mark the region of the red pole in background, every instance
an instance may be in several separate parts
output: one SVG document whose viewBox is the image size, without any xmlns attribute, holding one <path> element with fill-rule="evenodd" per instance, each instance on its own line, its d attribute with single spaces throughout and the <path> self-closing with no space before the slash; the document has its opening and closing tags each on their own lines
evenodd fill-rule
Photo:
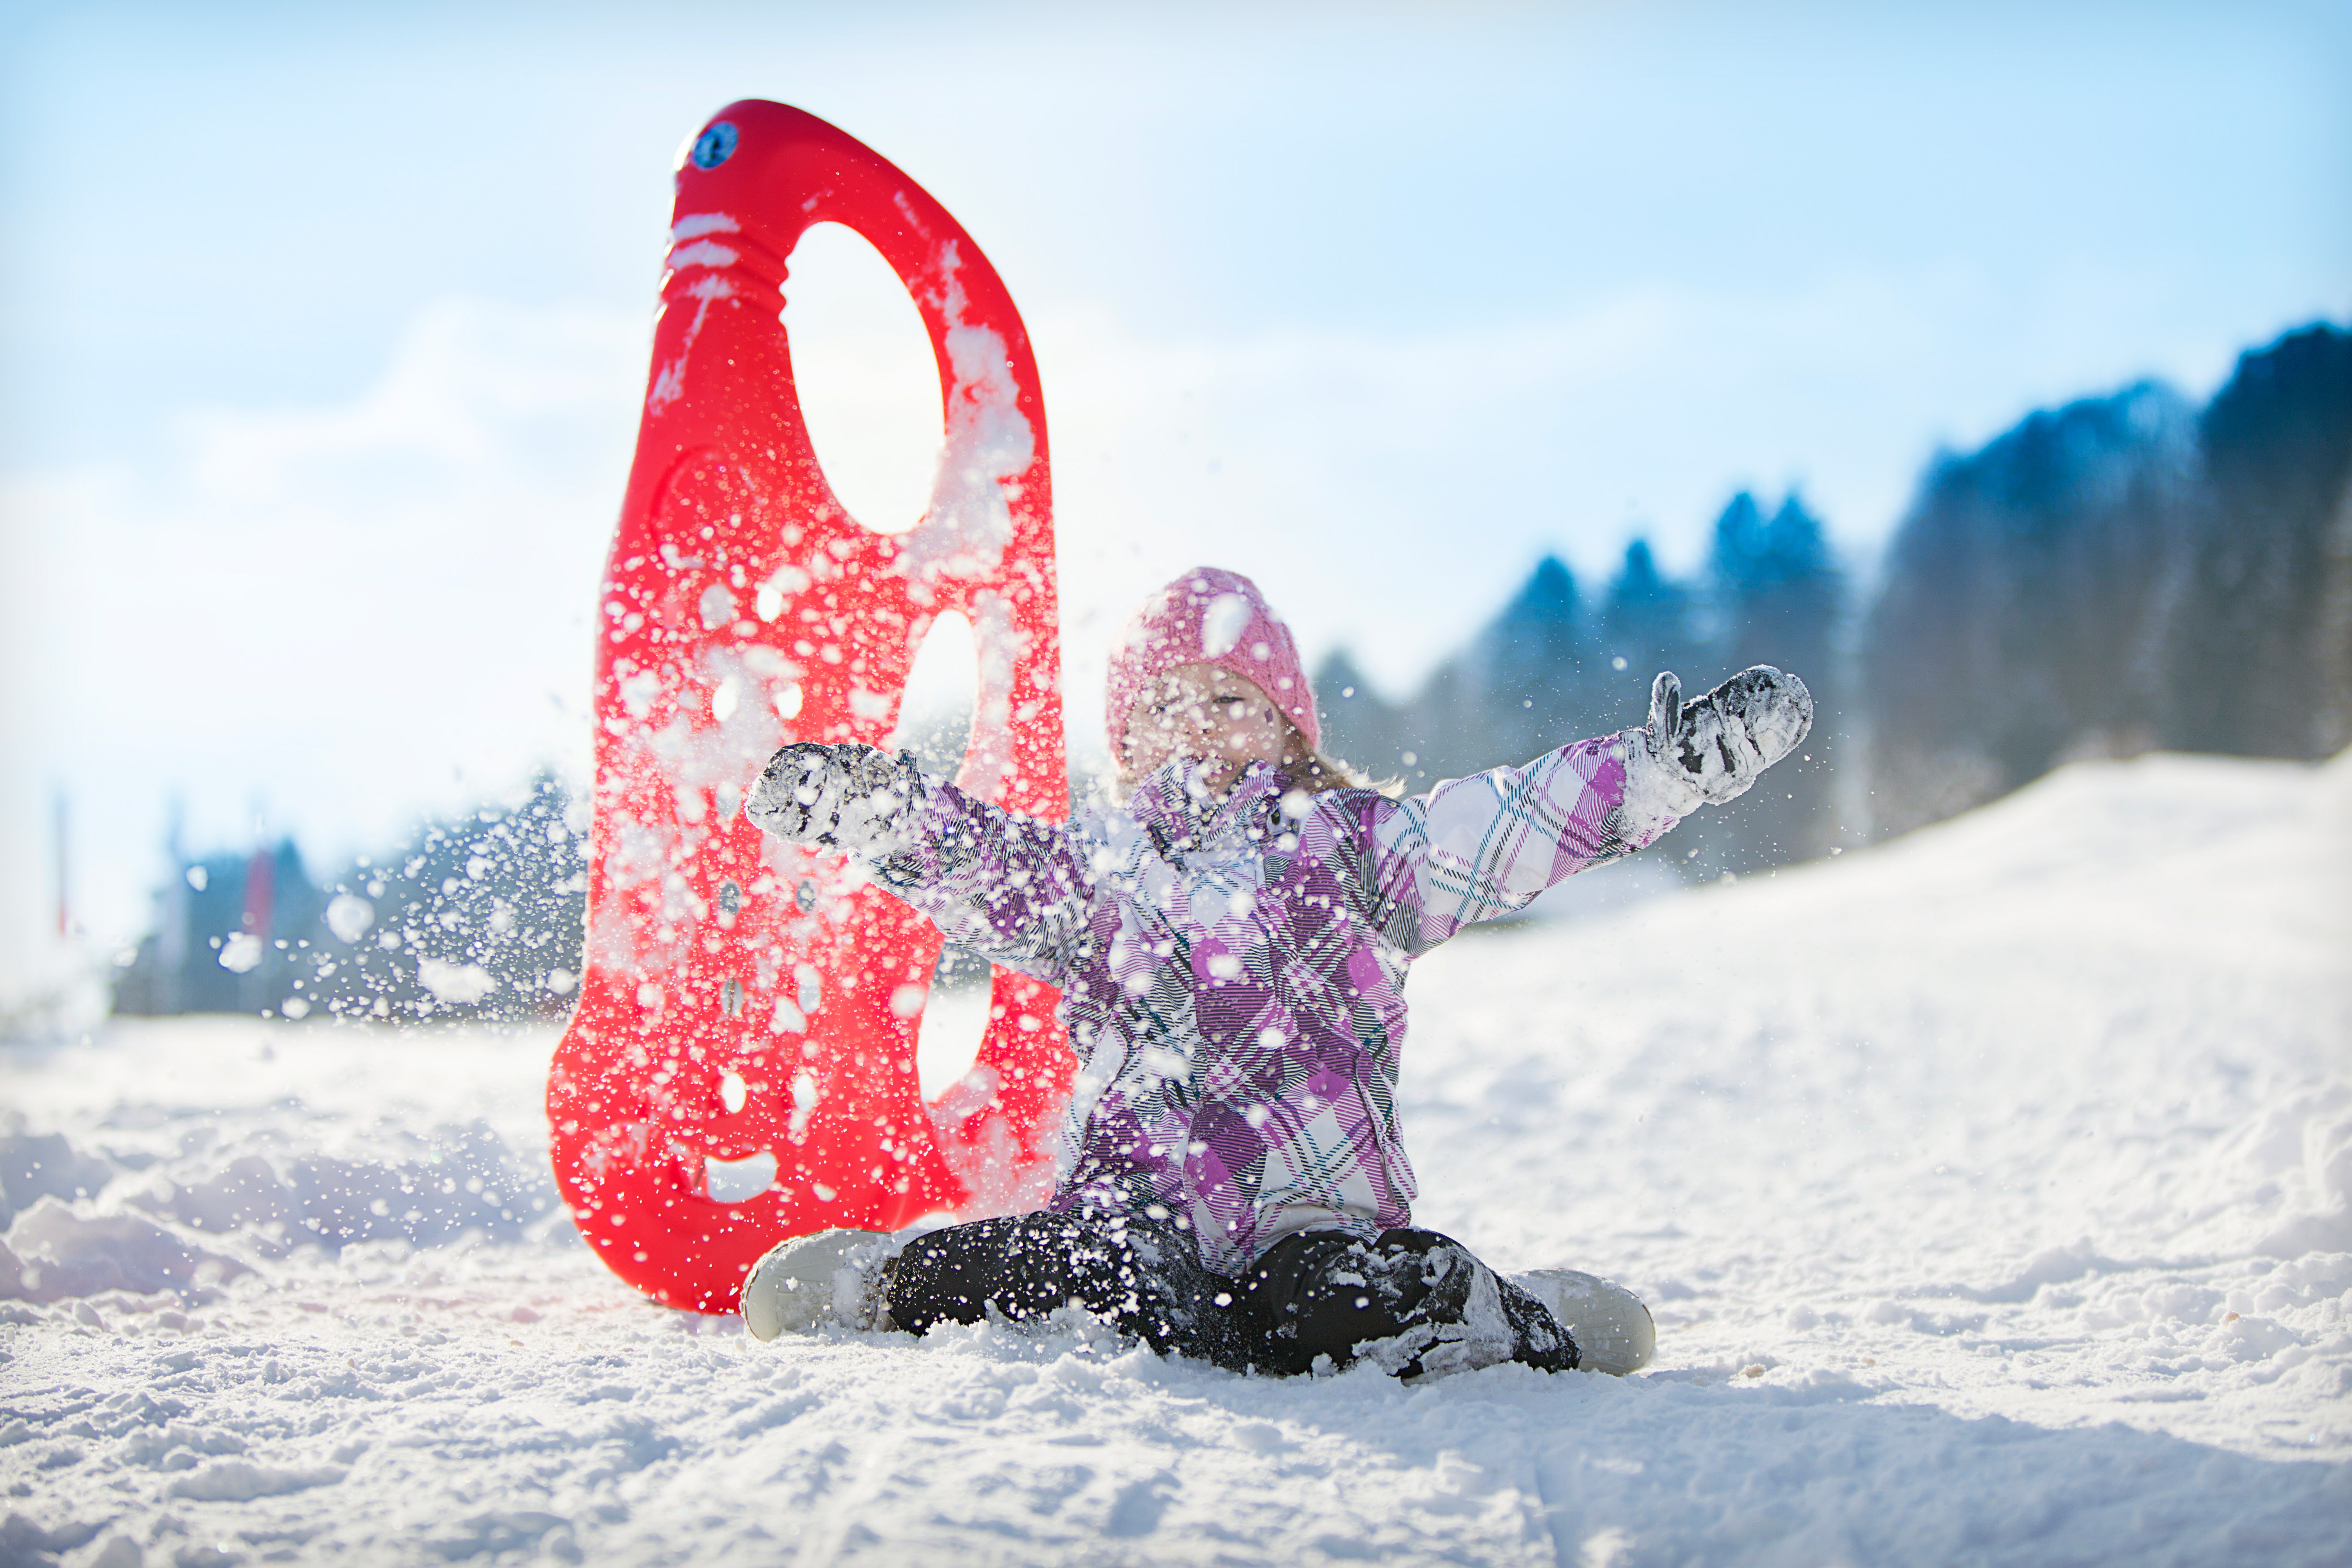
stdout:
<svg viewBox="0 0 2352 1568">
<path fill-rule="evenodd" d="M 243 929 L 268 944 L 274 917 L 276 860 L 272 851 L 266 845 L 256 848 L 248 858 L 244 882 Z"/>
<path fill-rule="evenodd" d="M 53 795 L 54 868 L 56 880 L 56 931 L 60 939 L 71 936 L 72 925 L 70 914 L 68 872 L 68 815 L 67 796 L 61 788 Z"/>
</svg>

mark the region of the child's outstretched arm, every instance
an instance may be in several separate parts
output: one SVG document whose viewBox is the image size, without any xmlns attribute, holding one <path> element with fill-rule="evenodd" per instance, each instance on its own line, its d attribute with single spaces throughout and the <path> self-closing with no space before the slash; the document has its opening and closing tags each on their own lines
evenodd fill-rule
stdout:
<svg viewBox="0 0 2352 1568">
<path fill-rule="evenodd" d="M 1758 665 L 1687 705 L 1681 701 L 1679 679 L 1667 672 L 1654 682 L 1650 720 L 1645 727 L 1570 743 L 1521 768 L 1505 768 L 1441 784 L 1426 796 L 1375 804 L 1369 823 L 1375 887 L 1370 915 L 1385 935 L 1411 953 L 1422 952 L 1472 922 L 1517 910 L 1558 881 L 1648 846 L 1700 805 L 1725 803 L 1748 790 L 1765 768 L 1791 752 L 1811 726 L 1812 701 L 1801 680 L 1769 667 Z"/>
<path fill-rule="evenodd" d="M 838 849 L 858 862 L 878 883 L 932 919 L 950 942 L 1025 974 L 1057 985 L 1084 938 L 1092 888 L 1087 856 L 1067 829 L 1003 810 L 921 774 L 908 753 L 894 757 L 868 745 L 803 742 L 784 747 L 771 759 L 744 809 L 763 829 L 784 838 Z"/>
</svg>

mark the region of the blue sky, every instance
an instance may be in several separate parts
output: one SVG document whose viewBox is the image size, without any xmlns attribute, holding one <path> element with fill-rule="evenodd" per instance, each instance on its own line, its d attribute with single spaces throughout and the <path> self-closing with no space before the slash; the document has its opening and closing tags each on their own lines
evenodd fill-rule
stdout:
<svg viewBox="0 0 2352 1568">
<path fill-rule="evenodd" d="M 2352 306 L 2352 27 L 2328 5 L 2131 6 L 875 6 L 370 8 L 0 6 L 0 648 L 7 661 L 0 950 L 23 954 L 46 901 L 41 803 L 60 789 L 74 802 L 77 904 L 110 941 L 142 919 L 167 796 L 181 795 L 196 847 L 294 829 L 318 858 L 378 842 L 417 811 L 511 787 L 534 763 L 583 755 L 588 607 L 627 459 L 677 144 L 723 101 L 772 96 L 827 116 L 910 171 L 960 216 L 1008 280 L 1038 341 L 1055 461 L 1075 728 L 1086 742 L 1108 626 L 1140 592 L 1202 558 L 1256 574 L 1317 654 L 1344 640 L 1382 685 L 1405 690 L 1552 549 L 1591 584 L 1638 531 L 1685 568 L 1735 488 L 1799 485 L 1864 571 L 1937 446 L 1976 444 L 2036 405 L 2158 374 L 2202 396 L 2242 349 Z M 834 358 L 844 469 L 907 470 L 905 324 L 847 257 L 833 316 L 812 262 L 808 352 Z"/>
</svg>

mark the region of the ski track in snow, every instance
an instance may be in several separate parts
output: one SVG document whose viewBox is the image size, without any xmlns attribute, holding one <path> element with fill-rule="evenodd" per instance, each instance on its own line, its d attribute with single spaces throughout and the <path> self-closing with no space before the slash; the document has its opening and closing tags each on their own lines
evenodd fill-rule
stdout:
<svg viewBox="0 0 2352 1568">
<path fill-rule="evenodd" d="M 1587 920 L 1465 937 L 1416 967 L 1403 1094 L 1424 1224 L 1459 1236 L 1500 1267 L 1583 1266 L 1632 1284 L 1660 1321 L 1658 1362 L 1628 1380 L 1503 1368 L 1406 1389 L 1365 1368 L 1327 1380 L 1248 1380 L 1122 1348 L 1081 1322 L 757 1345 L 737 1322 L 655 1309 L 607 1276 L 573 1237 L 543 1166 L 542 1076 L 553 1033 L 391 1032 L 215 1019 L 116 1025 L 93 1043 L 0 1051 L 13 1222 L 0 1265 L 0 1563 L 376 1562 L 1201 1563 L 2343 1563 L 2352 1547 L 2352 757 L 2325 766 L 2165 757 L 2072 767 L 1996 805 L 1869 852 Z"/>
</svg>

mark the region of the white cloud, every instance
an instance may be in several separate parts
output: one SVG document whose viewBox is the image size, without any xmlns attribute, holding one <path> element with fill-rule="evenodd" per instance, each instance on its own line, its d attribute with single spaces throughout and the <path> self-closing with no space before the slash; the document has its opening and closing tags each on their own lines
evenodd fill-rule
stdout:
<svg viewBox="0 0 2352 1568">
<path fill-rule="evenodd" d="M 329 490 L 340 500 L 352 498 L 352 469 L 399 475 L 403 489 L 482 488 L 486 483 L 536 488 L 568 453 L 608 449 L 612 419 L 634 405 L 614 395 L 642 375 L 647 333 L 643 323 L 590 312 L 520 309 L 468 300 L 439 300 L 418 313 L 395 346 L 383 377 L 359 400 L 347 405 L 301 409 L 201 409 L 178 421 L 195 492 L 221 501 L 269 503 Z"/>
<path fill-rule="evenodd" d="M 16 669 L 33 673 L 12 688 L 9 805 L 57 784 L 79 802 L 81 896 L 92 928 L 111 933 L 136 926 L 156 867 L 164 798 L 186 790 L 194 846 L 246 842 L 260 816 L 318 855 L 392 833 L 420 808 L 511 785 L 539 763 L 584 764 L 590 607 L 627 464 L 646 337 L 642 321 L 455 301 L 423 311 L 402 339 L 379 383 L 350 405 L 320 409 L 202 411 L 180 422 L 181 450 L 147 478 L 123 468 L 16 478 L 6 489 Z"/>
</svg>

